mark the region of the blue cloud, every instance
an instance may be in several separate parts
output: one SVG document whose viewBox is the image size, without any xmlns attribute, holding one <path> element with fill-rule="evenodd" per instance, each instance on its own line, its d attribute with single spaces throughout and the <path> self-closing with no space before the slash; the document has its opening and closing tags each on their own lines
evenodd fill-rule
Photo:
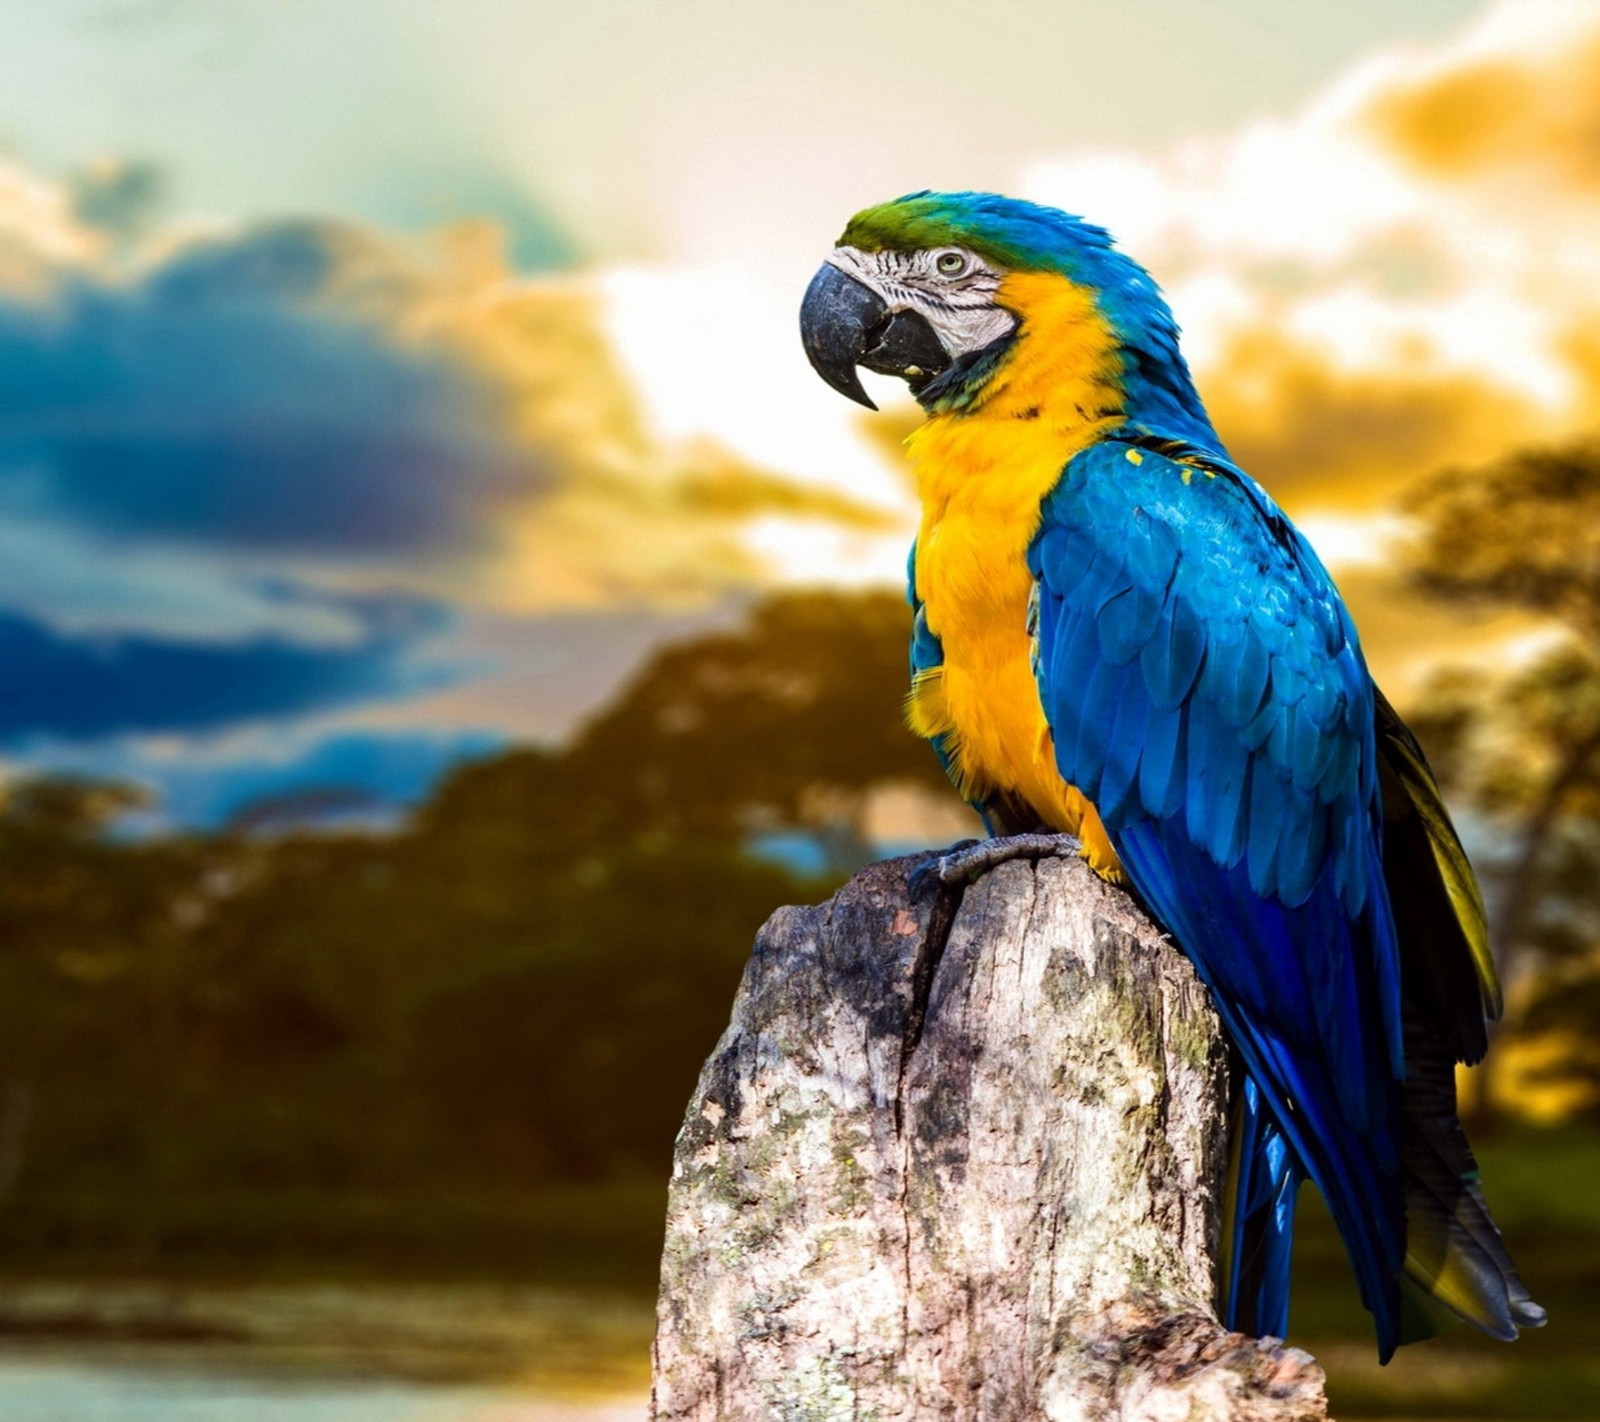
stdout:
<svg viewBox="0 0 1600 1422">
<path fill-rule="evenodd" d="M 490 539 L 499 512 L 543 488 L 547 477 L 538 457 L 493 433 L 503 427 L 495 389 L 448 355 L 396 341 L 392 326 L 422 296 L 420 280 L 380 241 L 350 226 L 301 221 L 188 247 L 140 281 L 117 287 L 77 278 L 46 304 L 13 301 L 0 309 L 0 509 L 70 520 L 106 536 L 368 560 L 461 548 Z"/>
<path fill-rule="evenodd" d="M 23 744 L 30 736 L 86 741 L 124 733 L 205 732 L 264 718 L 302 715 L 315 710 L 437 686 L 448 675 L 443 668 L 419 666 L 408 654 L 420 637 L 439 628 L 444 618 L 438 608 L 407 598 L 347 599 L 347 607 L 359 616 L 364 631 L 353 643 L 332 646 L 302 645 L 278 636 L 264 636 L 231 644 L 195 643 L 137 635 L 70 637 L 31 617 L 0 609 L 0 741 Z"/>
<path fill-rule="evenodd" d="M 504 746 L 505 736 L 489 731 L 452 732 L 347 730 L 328 735 L 285 757 L 245 756 L 219 762 L 197 761 L 173 765 L 139 759 L 114 769 L 153 785 L 157 792 L 156 814 L 163 824 L 212 829 L 235 820 L 266 802 L 298 802 L 314 813 L 319 805 L 346 808 L 367 820 L 388 819 L 421 801 L 446 769 L 464 759 L 487 755 Z"/>
<path fill-rule="evenodd" d="M 72 745 L 55 742 L 30 761 L 31 771 L 134 782 L 152 790 L 152 804 L 122 822 L 124 832 L 139 835 L 181 829 L 209 830 L 244 822 L 266 827 L 298 822 L 356 821 L 369 825 L 391 825 L 426 797 L 443 773 L 463 761 L 493 754 L 505 747 L 509 739 L 496 729 L 340 728 L 263 729 L 204 751 L 189 746 L 179 757 L 157 751 L 131 738 Z"/>
</svg>

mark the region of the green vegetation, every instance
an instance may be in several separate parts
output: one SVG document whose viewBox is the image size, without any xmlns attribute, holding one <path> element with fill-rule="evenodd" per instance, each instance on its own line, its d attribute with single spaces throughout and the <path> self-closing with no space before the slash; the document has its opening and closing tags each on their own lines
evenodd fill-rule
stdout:
<svg viewBox="0 0 1600 1422">
<path fill-rule="evenodd" d="M 1377 1366 L 1368 1318 L 1361 1306 L 1335 1230 L 1314 1191 L 1304 1191 L 1297 1240 L 1292 1342 L 1311 1351 L 1328 1370 L 1331 1410 L 1335 1416 L 1551 1419 L 1590 1419 L 1600 1416 L 1600 1356 L 1596 1353 L 1593 1300 L 1600 1283 L 1600 1136 L 1582 1128 L 1559 1131 L 1506 1131 L 1478 1151 L 1491 1204 L 1533 1295 L 1550 1310 L 1550 1324 L 1505 1346 L 1463 1327 L 1422 1345 L 1402 1349 L 1386 1368 Z"/>
<path fill-rule="evenodd" d="M 524 1285 L 608 1292 L 622 1321 L 597 1332 L 616 1377 L 641 1377 L 670 1146 L 701 1063 L 720 1033 L 755 930 L 778 903 L 816 900 L 867 854 L 864 806 L 885 782 L 943 786 L 933 759 L 898 724 L 907 612 L 896 597 L 804 594 L 774 600 L 739 630 L 666 649 L 566 748 L 522 749 L 461 767 L 393 834 L 249 831 L 128 841 L 115 827 L 138 796 L 125 787 L 57 780 L 13 786 L 0 806 L 0 1242 L 8 1279 L 110 1278 L 186 1280 L 187 1298 L 235 1281 Z M 1506 1348 L 1461 1331 L 1379 1369 L 1341 1247 L 1308 1191 L 1298 1262 L 1295 1340 L 1328 1364 L 1337 1416 L 1595 1417 L 1600 1371 L 1590 1352 L 1589 1300 L 1600 1285 L 1600 1137 L 1577 1125 L 1556 1133 L 1504 1128 L 1482 1153 L 1491 1199 L 1551 1327 Z M 1530 997 L 1563 1004 L 1562 1027 L 1595 1019 L 1587 977 L 1595 886 L 1560 858 L 1594 834 L 1596 796 L 1564 789 L 1557 824 L 1542 849 L 1524 971 L 1564 974 L 1583 991 Z M 1487 815 L 1509 715 L 1498 700 L 1461 704 L 1436 691 L 1423 727 L 1453 785 L 1467 787 Z M 1577 717 L 1589 703 L 1537 668 L 1520 684 L 1521 726 L 1555 744 L 1566 723 L 1533 715 L 1530 686 Z M 810 879 L 751 852 L 760 835 L 809 835 L 830 873 Z M 1513 1031 L 1545 1030 L 1532 1012 Z M 1532 801 L 1504 799 L 1512 818 Z"/>
<path fill-rule="evenodd" d="M 769 602 L 741 630 L 666 649 L 565 749 L 521 749 L 458 769 L 396 834 L 248 833 L 126 841 L 114 828 L 138 797 L 123 787 L 58 780 L 14 785 L 0 807 L 0 1250 L 10 1270 L 475 1274 L 649 1284 L 654 1275 L 662 1186 L 673 1139 L 700 1065 L 721 1031 L 756 929 L 778 904 L 824 897 L 836 878 L 810 880 L 750 853 L 762 833 L 806 834 L 840 874 L 869 856 L 861 816 L 874 785 L 888 779 L 942 784 L 937 766 L 898 721 L 909 614 L 898 597 L 803 594 Z"/>
<path fill-rule="evenodd" d="M 1563 448 L 1524 450 L 1476 471 L 1445 470 L 1417 484 L 1405 505 L 1416 521 L 1406 563 L 1417 586 L 1436 596 L 1469 605 L 1489 605 L 1534 616 L 1551 639 L 1533 659 L 1488 676 L 1481 667 L 1442 672 L 1410 719 L 1437 762 L 1445 790 L 1459 808 L 1469 807 L 1492 829 L 1502 852 L 1479 863 L 1493 909 L 1490 925 L 1501 974 L 1509 989 L 1505 1030 L 1527 1039 L 1542 1037 L 1557 1047 L 1543 1073 L 1543 1084 L 1600 1104 L 1600 955 L 1595 951 L 1600 915 L 1600 470 L 1600 440 L 1588 439 Z M 1507 1056 L 1498 1052 L 1479 1074 L 1479 1124 L 1488 1124 L 1505 1093 L 1497 1087 Z"/>
</svg>

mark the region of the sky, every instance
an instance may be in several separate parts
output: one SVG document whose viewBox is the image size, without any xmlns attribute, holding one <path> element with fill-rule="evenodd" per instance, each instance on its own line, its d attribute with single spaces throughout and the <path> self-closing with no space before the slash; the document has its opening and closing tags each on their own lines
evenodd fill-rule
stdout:
<svg viewBox="0 0 1600 1422">
<path fill-rule="evenodd" d="M 794 584 L 893 585 L 915 515 L 896 447 L 915 411 L 891 382 L 872 385 L 885 412 L 869 417 L 814 380 L 794 334 L 799 294 L 851 211 L 916 187 L 995 189 L 1061 206 L 1108 226 L 1166 287 L 1215 422 L 1234 455 L 1300 519 L 1347 591 L 1380 679 L 1401 692 L 1441 661 L 1514 655 L 1529 629 L 1450 616 L 1408 595 L 1392 573 L 1396 492 L 1414 476 L 1584 432 L 1600 388 L 1600 0 L 1431 0 L 1310 6 L 1295 0 L 999 0 L 982 12 L 945 0 L 913 4 L 460 0 L 7 0 L 0 21 L 0 767 L 129 775 L 159 791 L 151 823 L 215 824 L 258 796 L 335 783 L 379 807 L 414 801 L 450 762 L 513 741 L 562 737 L 661 641 L 730 622 L 759 591 Z"/>
</svg>

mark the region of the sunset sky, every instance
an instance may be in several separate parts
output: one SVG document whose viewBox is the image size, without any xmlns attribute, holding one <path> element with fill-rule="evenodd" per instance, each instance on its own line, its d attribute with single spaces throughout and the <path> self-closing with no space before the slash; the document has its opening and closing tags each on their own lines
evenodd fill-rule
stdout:
<svg viewBox="0 0 1600 1422">
<path fill-rule="evenodd" d="M 917 187 L 994 189 L 1055 204 L 1107 225 L 1167 288 L 1214 419 L 1233 453 L 1301 520 L 1347 590 L 1378 675 L 1401 692 L 1436 662 L 1518 654 L 1529 628 L 1460 622 L 1407 596 L 1389 572 L 1395 493 L 1410 477 L 1592 429 L 1600 370 L 1600 2 L 1136 0 L 971 5 L 590 0 L 6 0 L 0 23 L 0 757 L 12 771 L 42 766 L 131 775 L 160 788 L 168 820 L 210 823 L 253 794 L 324 782 L 362 786 L 386 804 L 414 799 L 451 760 L 515 739 L 559 737 L 660 639 L 732 619 L 755 590 L 794 583 L 893 584 L 914 512 L 893 448 L 912 410 L 890 381 L 872 385 L 886 413 L 868 417 L 813 378 L 794 333 L 799 293 L 853 210 Z"/>
</svg>

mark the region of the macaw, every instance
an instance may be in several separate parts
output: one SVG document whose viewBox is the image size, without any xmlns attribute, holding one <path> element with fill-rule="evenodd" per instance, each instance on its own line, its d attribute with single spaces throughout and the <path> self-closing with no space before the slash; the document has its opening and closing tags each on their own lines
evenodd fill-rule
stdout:
<svg viewBox="0 0 1600 1422">
<path fill-rule="evenodd" d="M 856 214 L 809 287 L 801 311 L 802 340 L 814 369 L 836 390 L 871 408 L 856 367 L 904 377 L 927 417 L 907 441 L 923 508 L 909 567 L 913 623 L 909 717 L 993 835 L 1072 835 L 1095 871 L 1132 889 L 1182 949 L 1207 987 L 1243 1070 L 1233 1118 L 1218 1313 L 1233 1329 L 1285 1336 L 1296 1193 L 1307 1176 L 1327 1199 L 1374 1323 L 1381 1360 L 1455 1315 L 1502 1339 L 1544 1322 L 1501 1242 L 1457 1114 L 1454 1063 L 1480 1060 L 1501 1003 L 1479 887 L 1419 745 L 1371 680 L 1349 612 L 1313 549 L 1259 484 L 1231 461 L 1196 392 L 1170 311 L 1152 278 L 1098 227 L 1050 208 L 987 194 L 919 192 Z"/>
</svg>

